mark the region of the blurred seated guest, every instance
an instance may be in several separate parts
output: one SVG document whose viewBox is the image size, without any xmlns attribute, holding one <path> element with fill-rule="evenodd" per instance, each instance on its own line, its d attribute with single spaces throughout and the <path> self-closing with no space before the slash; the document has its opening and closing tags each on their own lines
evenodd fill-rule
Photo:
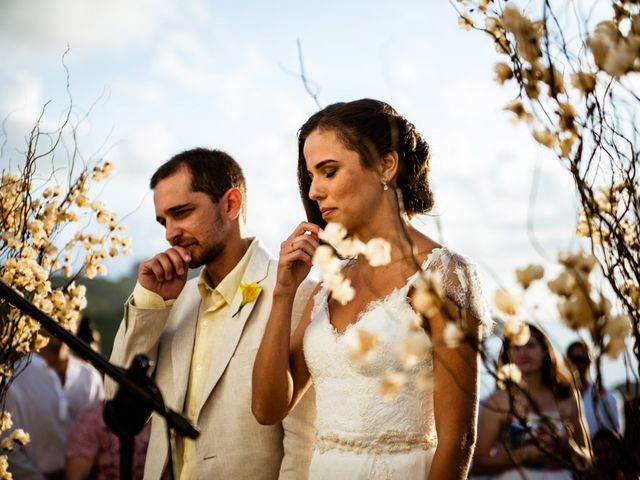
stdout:
<svg viewBox="0 0 640 480">
<path fill-rule="evenodd" d="M 575 341 L 568 346 L 566 356 L 577 375 L 578 388 L 581 392 L 584 404 L 584 413 L 592 439 L 602 429 L 609 430 L 620 433 L 620 399 L 612 392 L 606 389 L 599 390 L 590 380 L 591 353 L 587 344 L 582 341 Z"/>
<path fill-rule="evenodd" d="M 482 402 L 479 419 L 478 437 L 472 470 L 474 474 L 492 475 L 493 479 L 568 480 L 572 478 L 572 470 L 585 469 L 590 459 L 589 438 L 580 412 L 578 392 L 571 387 L 568 375 L 564 373 L 557 356 L 547 337 L 535 326 L 527 323 L 530 333 L 527 343 L 517 345 L 510 338 L 505 338 L 498 362 L 498 388 L 489 398 Z M 519 373 L 505 374 L 510 371 Z"/>
<path fill-rule="evenodd" d="M 67 346 L 55 337 L 49 337 L 49 344 L 14 369 L 17 373 L 22 370 L 15 378 L 7 394 L 6 409 L 11 412 L 14 427 L 23 429 L 30 434 L 30 441 L 24 446 L 16 445 L 13 451 L 9 453 L 9 470 L 16 480 L 27 480 L 60 479 L 64 478 L 64 457 L 68 431 L 81 410 L 91 403 L 103 398 L 103 388 L 101 375 L 93 367 L 71 355 Z"/>
<path fill-rule="evenodd" d="M 118 479 L 120 464 L 119 439 L 108 428 L 103 419 L 103 405 L 102 401 L 97 401 L 81 412 L 70 430 L 66 453 L 66 480 L 84 480 L 88 479 L 103 480 Z M 150 432 L 150 422 L 147 422 L 144 428 L 135 438 L 133 458 L 133 472 L 132 479 L 143 479 L 144 466 Z"/>
</svg>

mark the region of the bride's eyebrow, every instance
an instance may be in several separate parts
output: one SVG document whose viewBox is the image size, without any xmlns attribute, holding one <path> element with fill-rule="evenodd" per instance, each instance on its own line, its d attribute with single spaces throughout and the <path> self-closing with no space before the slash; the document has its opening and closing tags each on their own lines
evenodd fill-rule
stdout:
<svg viewBox="0 0 640 480">
<path fill-rule="evenodd" d="M 338 163 L 338 161 L 333 159 L 327 159 L 317 163 L 312 169 L 317 171 L 321 169 L 326 166 L 330 165 L 334 163 Z M 313 173 L 310 171 L 308 171 L 309 174 Z"/>
</svg>

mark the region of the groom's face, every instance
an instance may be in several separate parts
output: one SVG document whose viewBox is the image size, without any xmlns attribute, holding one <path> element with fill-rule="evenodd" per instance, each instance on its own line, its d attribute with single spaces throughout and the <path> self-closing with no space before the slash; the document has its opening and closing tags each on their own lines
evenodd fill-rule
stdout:
<svg viewBox="0 0 640 480">
<path fill-rule="evenodd" d="M 224 212 L 225 196 L 218 202 L 213 202 L 209 196 L 202 192 L 193 192 L 191 182 L 191 174 L 185 166 L 172 175 L 158 182 L 154 190 L 154 203 L 157 221 L 165 228 L 165 235 L 168 242 L 173 246 L 178 245 L 188 250 L 192 259 L 188 267 L 193 268 L 208 264 L 218 258 L 225 248 L 231 224 Z"/>
</svg>

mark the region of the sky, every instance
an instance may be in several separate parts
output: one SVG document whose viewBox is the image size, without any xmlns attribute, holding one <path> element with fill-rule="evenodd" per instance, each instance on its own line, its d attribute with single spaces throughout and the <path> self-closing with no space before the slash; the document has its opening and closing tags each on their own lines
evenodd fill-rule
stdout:
<svg viewBox="0 0 640 480">
<path fill-rule="evenodd" d="M 161 227 L 155 221 L 148 180 L 157 167 L 177 152 L 199 146 L 224 149 L 242 165 L 248 182 L 248 228 L 273 252 L 304 217 L 296 185 L 296 131 L 318 108 L 300 80 L 297 41 L 301 44 L 306 75 L 317 87 L 321 105 L 367 97 L 385 100 L 417 126 L 432 148 L 432 183 L 437 203 L 431 216 L 413 221 L 422 231 L 477 262 L 485 282 L 486 296 L 490 299 L 498 285 L 519 293 L 513 270 L 531 263 L 542 263 L 550 273 L 558 269 L 552 263 L 558 251 L 578 248 L 574 225 L 578 206 L 569 174 L 532 139 L 526 126 L 514 126 L 503 106 L 516 95 L 515 87 L 505 88 L 495 83 L 493 68 L 499 57 L 488 37 L 458 28 L 455 6 L 446 1 L 327 1 L 313 6 L 307 2 L 211 1 L 204 0 L 72 1 L 1 0 L 0 9 L 0 118 L 4 118 L 7 137 L 0 168 L 16 168 L 24 151 L 24 138 L 45 102 L 49 101 L 43 123 L 55 126 L 67 106 L 65 71 L 61 59 L 65 49 L 75 116 L 89 114 L 78 130 L 79 149 L 87 160 L 104 159 L 114 163 L 115 173 L 91 195 L 122 216 L 132 239 L 132 255 L 108 261 L 109 279 L 130 273 L 134 265 L 167 247 Z M 535 294 L 526 302 L 528 314 L 548 328 L 560 349 L 575 337 L 560 325 L 548 295 Z M 607 367 L 618 380 L 622 362 Z"/>
</svg>

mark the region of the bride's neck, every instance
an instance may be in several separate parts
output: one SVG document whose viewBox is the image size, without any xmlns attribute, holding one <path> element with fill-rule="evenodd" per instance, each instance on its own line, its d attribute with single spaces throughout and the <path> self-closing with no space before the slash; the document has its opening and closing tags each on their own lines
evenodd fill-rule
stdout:
<svg viewBox="0 0 640 480">
<path fill-rule="evenodd" d="M 386 225 L 375 225 L 368 224 L 367 228 L 353 234 L 358 238 L 365 243 L 374 238 L 380 238 L 388 242 L 391 248 L 391 261 L 405 259 L 415 254 L 416 247 L 412 238 L 413 227 L 408 220 L 403 220 L 404 225 L 399 218 L 396 218 L 394 223 L 386 222 Z"/>
</svg>

